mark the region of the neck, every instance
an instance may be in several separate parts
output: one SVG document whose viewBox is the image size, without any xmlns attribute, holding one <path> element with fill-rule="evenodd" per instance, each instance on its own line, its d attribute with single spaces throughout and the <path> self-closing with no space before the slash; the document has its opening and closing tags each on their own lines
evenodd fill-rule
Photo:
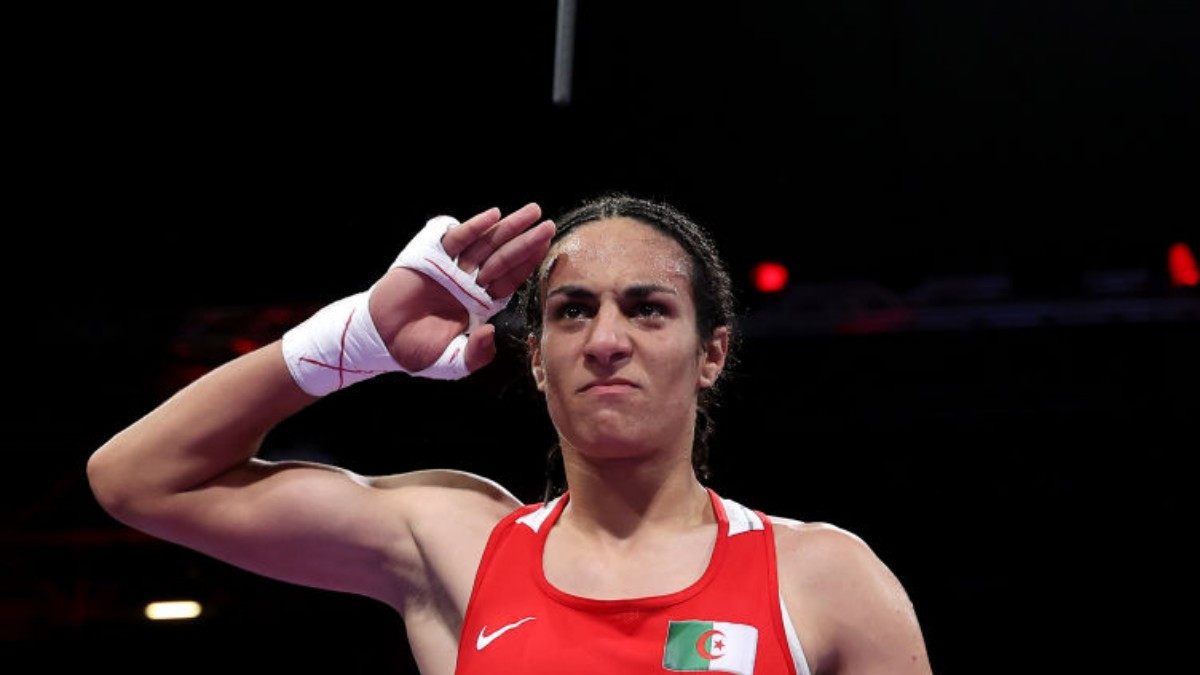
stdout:
<svg viewBox="0 0 1200 675">
<path fill-rule="evenodd" d="M 570 499 L 562 516 L 562 522 L 581 530 L 607 533 L 614 537 L 623 539 L 632 537 L 644 530 L 685 529 L 715 522 L 708 494 L 695 476 L 689 454 L 675 453 L 666 458 L 661 455 L 656 456 L 613 459 L 595 459 L 563 445 L 564 466 L 570 493 Z"/>
</svg>

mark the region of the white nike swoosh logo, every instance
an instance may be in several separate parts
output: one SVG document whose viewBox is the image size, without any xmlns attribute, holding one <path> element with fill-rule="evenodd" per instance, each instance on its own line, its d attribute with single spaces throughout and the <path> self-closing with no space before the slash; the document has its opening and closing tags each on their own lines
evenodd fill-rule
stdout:
<svg viewBox="0 0 1200 675">
<path fill-rule="evenodd" d="M 476 649 L 481 650 L 488 646 L 494 640 L 508 631 L 515 628 L 528 621 L 534 620 L 536 617 L 530 616 L 505 626 L 501 628 L 489 635 L 485 635 L 486 629 L 486 624 L 482 627 L 476 642 Z"/>
</svg>

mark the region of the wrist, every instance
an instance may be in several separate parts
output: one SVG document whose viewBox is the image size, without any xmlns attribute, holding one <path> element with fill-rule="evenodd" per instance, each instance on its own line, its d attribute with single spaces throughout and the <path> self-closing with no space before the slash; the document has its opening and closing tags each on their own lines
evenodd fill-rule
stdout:
<svg viewBox="0 0 1200 675">
<path fill-rule="evenodd" d="M 370 291 L 364 291 L 327 305 L 305 321 L 286 332 L 282 340 L 282 349 L 287 368 L 299 387 L 311 396 L 323 396 L 379 374 L 402 370 L 393 358 L 371 319 L 368 303 Z"/>
</svg>

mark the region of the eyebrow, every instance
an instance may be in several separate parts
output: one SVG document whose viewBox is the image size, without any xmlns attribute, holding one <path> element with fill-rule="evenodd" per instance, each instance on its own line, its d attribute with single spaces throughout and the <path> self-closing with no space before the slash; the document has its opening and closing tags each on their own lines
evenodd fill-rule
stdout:
<svg viewBox="0 0 1200 675">
<path fill-rule="evenodd" d="M 656 293 L 662 293 L 674 295 L 678 293 L 674 288 L 664 285 L 652 284 L 636 284 L 625 288 L 621 293 L 622 297 L 639 298 L 644 298 Z M 587 288 L 579 285 L 564 285 L 551 290 L 547 295 L 547 300 L 557 295 L 563 295 L 572 299 L 581 299 L 595 297 L 595 293 Z"/>
</svg>

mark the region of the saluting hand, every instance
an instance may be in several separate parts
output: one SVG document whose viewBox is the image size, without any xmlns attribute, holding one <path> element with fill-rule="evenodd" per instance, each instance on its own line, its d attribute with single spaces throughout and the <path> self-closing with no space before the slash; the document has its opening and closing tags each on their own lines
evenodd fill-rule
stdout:
<svg viewBox="0 0 1200 675">
<path fill-rule="evenodd" d="M 405 267 L 397 267 L 388 271 L 379 281 L 370 297 L 369 308 L 374 323 L 394 359 L 407 371 L 416 372 L 433 364 L 454 338 L 468 329 L 469 313 L 451 293 L 425 274 Z M 549 220 L 540 221 L 542 210 L 536 203 L 531 203 L 505 216 L 496 208 L 489 209 L 449 229 L 442 239 L 443 248 L 465 273 L 478 270 L 476 281 L 494 300 L 512 295 L 536 269 L 548 250 L 556 226 Z M 473 373 L 495 357 L 494 326 L 484 323 L 470 333 L 464 357 L 467 368 Z"/>
</svg>

